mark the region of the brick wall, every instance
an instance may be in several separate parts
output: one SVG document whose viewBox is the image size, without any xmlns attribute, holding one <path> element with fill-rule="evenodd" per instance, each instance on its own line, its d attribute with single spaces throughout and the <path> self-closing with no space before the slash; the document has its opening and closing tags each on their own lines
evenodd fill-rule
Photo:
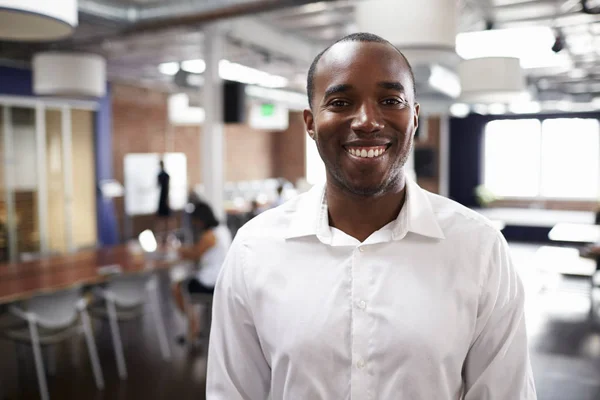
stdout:
<svg viewBox="0 0 600 400">
<path fill-rule="evenodd" d="M 124 178 L 124 156 L 129 153 L 148 153 L 181 152 L 186 154 L 188 169 L 188 181 L 191 187 L 202 182 L 202 169 L 201 156 L 202 134 L 200 127 L 173 127 L 168 123 L 167 104 L 167 95 L 146 89 L 123 85 L 114 85 L 112 94 L 113 128 L 113 165 L 115 178 L 123 183 Z M 244 124 L 227 124 L 224 129 L 225 139 L 225 176 L 227 181 L 255 180 L 277 177 L 283 177 L 293 182 L 305 175 L 304 160 L 305 156 L 304 141 L 305 131 L 301 113 L 290 113 L 290 128 L 283 132 L 271 132 L 253 129 Z M 152 216 L 131 218 L 131 233 L 135 235 L 143 229 L 151 228 L 154 220 Z M 118 220 L 122 234 L 125 227 L 123 198 L 116 202 Z"/>
<path fill-rule="evenodd" d="M 282 177 L 295 184 L 298 179 L 305 177 L 306 165 L 305 159 L 306 157 L 306 132 L 302 112 L 294 112 L 290 114 L 289 126 L 286 131 L 277 133 L 273 139 L 274 174 L 279 177 Z"/>
</svg>

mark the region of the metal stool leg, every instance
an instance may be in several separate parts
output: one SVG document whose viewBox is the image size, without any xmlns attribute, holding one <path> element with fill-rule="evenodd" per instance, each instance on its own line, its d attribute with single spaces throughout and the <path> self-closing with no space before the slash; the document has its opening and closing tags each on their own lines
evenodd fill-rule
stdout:
<svg viewBox="0 0 600 400">
<path fill-rule="evenodd" d="M 168 342 L 165 325 L 159 304 L 158 292 L 157 288 L 156 279 L 151 283 L 150 290 L 150 301 L 154 316 L 156 319 L 156 324 L 157 333 L 163 357 L 167 361 L 171 359 L 171 351 Z"/>
<path fill-rule="evenodd" d="M 96 346 L 92 331 L 88 313 L 85 311 L 81 311 L 82 322 L 87 345 L 91 363 L 97 387 L 100 391 L 104 389 L 104 380 L 103 375 L 100 364 Z"/>
<path fill-rule="evenodd" d="M 49 400 L 49 394 L 46 379 L 41 348 L 37 326 L 33 320 L 29 320 L 29 326 L 34 357 L 36 366 L 36 370 L 38 381 L 40 393 L 42 400 Z"/>
<path fill-rule="evenodd" d="M 117 317 L 115 305 L 113 300 L 107 297 L 106 303 L 112 337 L 119 376 L 123 380 L 127 379 L 127 374 L 122 343 L 119 330 Z"/>
</svg>

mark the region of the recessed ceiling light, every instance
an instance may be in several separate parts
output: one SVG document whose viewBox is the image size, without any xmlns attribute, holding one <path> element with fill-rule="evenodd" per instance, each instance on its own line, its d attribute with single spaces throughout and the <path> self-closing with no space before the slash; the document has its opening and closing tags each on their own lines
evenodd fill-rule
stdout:
<svg viewBox="0 0 600 400">
<path fill-rule="evenodd" d="M 166 75 L 174 75 L 178 72 L 179 68 L 179 67 L 178 63 L 174 62 L 165 62 L 167 63 L 163 63 L 159 64 L 158 68 L 160 72 Z"/>
<path fill-rule="evenodd" d="M 580 79 L 584 78 L 588 75 L 586 70 L 581 69 L 574 69 L 568 72 L 569 77 L 575 79 Z"/>
</svg>

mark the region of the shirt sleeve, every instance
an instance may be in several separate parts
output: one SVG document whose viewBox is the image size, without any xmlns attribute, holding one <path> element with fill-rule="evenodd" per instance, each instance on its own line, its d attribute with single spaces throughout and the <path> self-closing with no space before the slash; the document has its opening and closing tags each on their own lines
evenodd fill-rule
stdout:
<svg viewBox="0 0 600 400">
<path fill-rule="evenodd" d="M 482 269 L 481 294 L 475 330 L 475 335 L 464 366 L 465 400 L 533 400 L 537 399 L 530 363 L 524 314 L 524 291 L 522 283 L 512 262 L 507 243 L 499 233 L 496 239 L 487 263 L 487 268 Z"/>
<path fill-rule="evenodd" d="M 207 383 L 206 400 L 266 400 L 269 392 L 271 371 L 262 350 L 254 323 L 244 273 L 244 254 L 247 250 L 239 240 L 234 240 L 223 265 L 214 292 L 212 323 L 210 335 L 207 374 Z"/>
</svg>

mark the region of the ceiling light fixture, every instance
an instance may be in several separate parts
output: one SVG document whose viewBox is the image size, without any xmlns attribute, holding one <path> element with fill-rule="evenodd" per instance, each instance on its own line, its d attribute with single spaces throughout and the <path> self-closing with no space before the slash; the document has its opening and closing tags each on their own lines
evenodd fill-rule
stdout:
<svg viewBox="0 0 600 400">
<path fill-rule="evenodd" d="M 519 102 L 513 103 L 509 105 L 509 109 L 512 113 L 519 114 L 532 114 L 539 113 L 542 108 L 539 102 L 527 101 L 529 102 Z"/>
<path fill-rule="evenodd" d="M 499 29 L 492 30 L 460 33 L 456 36 L 456 51 L 462 58 L 467 60 L 485 57 L 514 57 L 520 59 L 521 67 L 525 69 L 542 68 L 552 68 L 556 67 L 568 69 L 572 66 L 572 60 L 565 54 L 558 54 L 551 50 L 557 40 L 553 31 L 550 27 L 537 26 L 539 27 Z"/>
<path fill-rule="evenodd" d="M 78 17 L 77 0 L 0 0 L 0 38 L 9 40 L 22 41 L 52 41 L 62 39 L 70 36 L 78 25 Z"/>
<path fill-rule="evenodd" d="M 527 97 L 526 84 L 525 78 L 521 67 L 517 58 L 505 57 L 487 57 L 483 58 L 473 59 L 463 61 L 459 66 L 459 73 L 462 90 L 460 101 L 467 103 L 483 103 L 487 104 L 496 103 L 510 103 Z"/>
<path fill-rule="evenodd" d="M 357 31 L 364 32 L 370 32 L 384 37 L 396 46 L 400 48 L 413 65 L 426 64 L 433 62 L 442 64 L 453 68 L 460 61 L 455 50 L 455 37 L 458 31 L 458 8 L 456 0 L 421 0 L 417 1 L 381 0 L 367 0 L 356 2 L 355 12 Z"/>
<path fill-rule="evenodd" d="M 222 79 L 272 88 L 280 88 L 288 85 L 288 80 L 284 77 L 272 74 L 226 60 L 220 60 L 219 65 L 219 75 Z M 186 72 L 194 74 L 202 74 L 206 69 L 206 63 L 201 59 L 183 61 L 180 66 L 177 62 L 168 62 L 159 64 L 158 68 L 161 73 L 166 75 L 175 76 L 180 69 Z"/>
<path fill-rule="evenodd" d="M 595 15 L 600 14 L 600 1 L 596 0 L 581 0 L 582 10 L 585 13 Z"/>
<path fill-rule="evenodd" d="M 466 104 L 462 103 L 456 103 L 451 105 L 449 110 L 451 115 L 458 118 L 463 118 L 469 115 L 470 111 L 470 106 Z"/>
<path fill-rule="evenodd" d="M 37 95 L 44 95 L 74 97 L 97 98 L 103 97 L 106 93 L 106 60 L 99 55 L 86 53 L 50 52 L 36 53 L 33 58 L 33 92 Z"/>
</svg>

